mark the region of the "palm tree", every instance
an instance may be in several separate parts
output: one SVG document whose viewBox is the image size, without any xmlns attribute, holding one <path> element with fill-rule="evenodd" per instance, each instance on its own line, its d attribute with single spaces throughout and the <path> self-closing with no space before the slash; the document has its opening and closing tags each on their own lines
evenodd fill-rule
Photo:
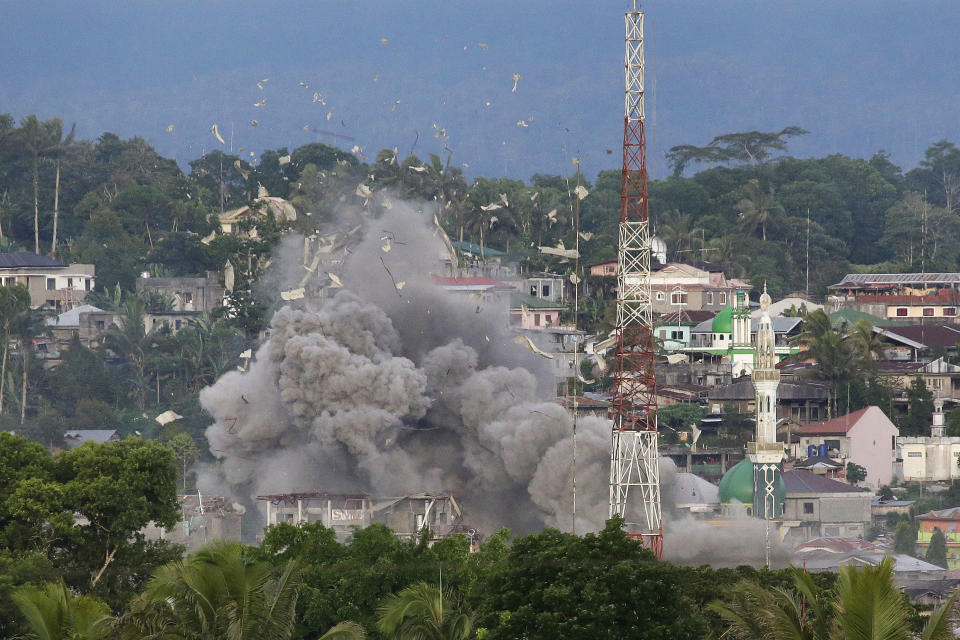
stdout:
<svg viewBox="0 0 960 640">
<path fill-rule="evenodd" d="M 694 226 L 692 215 L 682 213 L 675 209 L 664 216 L 658 227 L 657 231 L 674 253 L 682 253 L 694 251 L 701 238 L 702 229 Z"/>
<path fill-rule="evenodd" d="M 4 413 L 3 408 L 7 366 L 9 350 L 9 345 L 13 330 L 19 323 L 19 319 L 30 310 L 30 296 L 26 286 L 19 284 L 0 287 L 0 325 L 3 331 L 2 360 L 0 367 L 0 414 Z"/>
<path fill-rule="evenodd" d="M 878 566 L 858 568 L 853 566 L 841 567 L 833 594 L 817 588 L 809 573 L 793 567 L 793 591 L 782 589 L 768 590 L 757 583 L 743 582 L 735 588 L 730 602 L 717 601 L 707 606 L 728 624 L 727 635 L 742 640 L 909 640 L 914 637 L 909 626 L 910 606 L 905 596 L 894 587 L 892 578 L 893 560 L 887 556 Z M 932 614 L 920 637 L 924 640 L 945 640 L 953 637 L 947 618 L 957 597 L 955 593 L 944 605 Z"/>
<path fill-rule="evenodd" d="M 58 118 L 46 121 L 41 121 L 34 115 L 29 115 L 23 119 L 17 133 L 17 140 L 21 151 L 32 157 L 33 181 L 35 247 L 35 253 L 39 254 L 39 166 L 41 158 L 58 157 L 62 150 L 72 142 L 74 136 L 75 124 L 65 140 L 63 136 L 63 122 Z M 57 167 L 57 191 L 55 199 L 58 205 L 59 182 L 59 161 Z"/>
<path fill-rule="evenodd" d="M 865 318 L 860 318 L 854 325 L 847 337 L 850 341 L 861 359 L 865 362 L 872 363 L 877 360 L 882 358 L 884 351 L 885 344 L 882 338 L 882 332 L 878 333 L 874 332 L 872 324 Z"/>
<path fill-rule="evenodd" d="M 157 570 L 143 593 L 135 597 L 119 624 L 125 636 L 132 638 L 163 638 L 167 640 L 204 640 L 208 638 L 228 638 L 232 640 L 286 640 L 292 636 L 296 621 L 295 612 L 297 600 L 302 587 L 301 570 L 299 561 L 292 561 L 279 571 L 267 563 L 255 560 L 247 547 L 239 543 L 221 542 L 206 546 L 183 561 L 171 563 Z"/>
<path fill-rule="evenodd" d="M 752 234 L 760 227 L 762 240 L 767 241 L 767 224 L 786 213 L 784 208 L 775 200 L 773 187 L 766 191 L 762 189 L 758 180 L 753 178 L 743 188 L 745 197 L 738 202 L 737 207 L 741 223 L 748 232 Z"/>
<path fill-rule="evenodd" d="M 17 317 L 16 321 L 12 326 L 12 332 L 17 338 L 21 357 L 22 371 L 21 410 L 20 423 L 24 425 L 26 414 L 30 364 L 33 356 L 33 348 L 36 337 L 49 334 L 49 329 L 45 322 L 46 313 L 40 309 L 28 309 Z"/>
<path fill-rule="evenodd" d="M 355 622 L 346 621 L 338 624 L 331 628 L 322 636 L 317 640 L 364 640 L 366 637 L 366 633 L 363 627 Z"/>
<path fill-rule="evenodd" d="M 144 409 L 146 405 L 146 382 L 145 373 L 149 357 L 154 348 L 155 330 L 147 331 L 145 327 L 146 303 L 136 295 L 127 295 L 121 306 L 122 314 L 121 327 L 113 326 L 104 334 L 102 345 L 122 361 L 127 373 L 125 379 L 140 409 Z"/>
<path fill-rule="evenodd" d="M 451 594 L 421 581 L 407 587 L 398 593 L 388 597 L 378 610 L 379 617 L 378 628 L 384 633 L 398 640 L 465 640 L 473 634 L 473 615 L 459 610 L 459 603 Z"/>
<path fill-rule="evenodd" d="M 27 638 L 39 640 L 98 640 L 112 636 L 113 618 L 107 605 L 99 600 L 89 596 L 72 596 L 62 579 L 59 583 L 47 583 L 42 589 L 31 586 L 24 586 L 15 590 L 11 596 L 14 603 L 27 622 L 28 632 Z"/>
</svg>

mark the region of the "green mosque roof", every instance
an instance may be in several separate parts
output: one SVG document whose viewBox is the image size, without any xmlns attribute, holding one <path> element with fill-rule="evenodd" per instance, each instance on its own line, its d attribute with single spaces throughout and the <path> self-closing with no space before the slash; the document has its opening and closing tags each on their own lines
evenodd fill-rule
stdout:
<svg viewBox="0 0 960 640">
<path fill-rule="evenodd" d="M 718 499 L 721 504 L 728 504 L 735 500 L 748 506 L 752 506 L 754 490 L 753 465 L 749 459 L 744 459 L 726 472 L 719 483 L 718 492 Z M 786 488 L 782 474 L 778 474 L 776 478 L 775 496 L 777 503 L 782 504 L 786 496 Z"/>
<path fill-rule="evenodd" d="M 714 318 L 712 324 L 712 333 L 719 333 L 732 334 L 732 307 L 728 306 L 719 312 Z"/>
<path fill-rule="evenodd" d="M 749 459 L 744 459 L 726 472 L 719 483 L 718 492 L 718 499 L 723 505 L 735 500 L 747 505 L 753 505 L 753 466 Z"/>
</svg>

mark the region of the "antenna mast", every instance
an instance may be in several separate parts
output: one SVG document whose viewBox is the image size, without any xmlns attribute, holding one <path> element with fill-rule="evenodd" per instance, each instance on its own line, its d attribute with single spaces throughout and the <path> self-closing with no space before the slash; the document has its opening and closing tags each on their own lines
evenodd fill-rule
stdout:
<svg viewBox="0 0 960 640">
<path fill-rule="evenodd" d="M 655 359 L 650 276 L 651 259 L 644 121 L 644 15 L 633 1 L 633 10 L 625 13 L 625 109 L 618 252 L 616 342 L 613 398 L 609 514 L 623 517 L 629 534 L 642 540 L 659 558 L 663 558 L 663 543 L 657 444 Z"/>
</svg>

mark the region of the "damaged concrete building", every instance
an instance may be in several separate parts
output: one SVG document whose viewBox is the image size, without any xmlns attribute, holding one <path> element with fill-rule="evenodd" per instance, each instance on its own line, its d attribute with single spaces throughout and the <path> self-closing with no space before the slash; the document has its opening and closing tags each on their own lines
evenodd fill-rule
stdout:
<svg viewBox="0 0 960 640">
<path fill-rule="evenodd" d="M 425 526 L 432 532 L 432 541 L 440 540 L 455 534 L 464 534 L 471 542 L 472 548 L 480 543 L 480 537 L 476 529 L 464 523 L 462 510 L 453 495 L 420 494 L 396 497 L 373 498 L 366 494 L 338 494 L 322 492 L 306 492 L 257 496 L 266 504 L 266 525 L 310 523 L 319 522 L 336 533 L 339 540 L 346 540 L 352 535 L 354 528 L 364 528 L 375 523 L 384 524 L 394 531 L 398 538 L 405 540 L 415 539 Z"/>
<path fill-rule="evenodd" d="M 178 496 L 183 519 L 170 530 L 150 525 L 143 530 L 147 540 L 166 540 L 174 544 L 183 545 L 188 553 L 195 551 L 206 544 L 217 540 L 240 541 L 242 532 L 241 521 L 245 512 L 245 508 L 223 496 L 192 494 Z"/>
</svg>

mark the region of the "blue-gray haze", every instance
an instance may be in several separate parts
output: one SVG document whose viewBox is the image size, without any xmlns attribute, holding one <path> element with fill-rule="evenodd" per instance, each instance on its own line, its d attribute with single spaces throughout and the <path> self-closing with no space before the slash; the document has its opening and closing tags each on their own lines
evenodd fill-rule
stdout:
<svg viewBox="0 0 960 640">
<path fill-rule="evenodd" d="M 362 147 L 369 156 L 381 148 L 398 146 L 401 154 L 445 153 L 439 131 L 445 129 L 454 164 L 470 163 L 466 174 L 526 178 L 535 172 L 568 173 L 572 157 L 581 157 L 587 175 L 619 165 L 622 113 L 623 0 L 489 1 L 151 1 L 2 1 L 0 7 L 5 30 L 0 42 L 0 112 L 76 121 L 80 137 L 94 138 L 104 131 L 148 138 L 160 152 L 184 164 L 219 144 L 208 130 L 216 122 L 229 147 L 242 154 L 317 141 Z M 654 178 L 665 175 L 664 151 L 675 144 L 704 144 L 719 133 L 800 125 L 812 133 L 790 144 L 796 156 L 841 153 L 864 158 L 883 148 L 902 166 L 913 167 L 931 142 L 943 138 L 960 141 L 956 116 L 960 93 L 955 64 L 960 55 L 960 5 L 954 2 L 830 1 L 720 1 L 654 0 L 643 3 L 647 18 L 649 157 Z M 521 75 L 514 93 L 513 74 Z"/>
</svg>

